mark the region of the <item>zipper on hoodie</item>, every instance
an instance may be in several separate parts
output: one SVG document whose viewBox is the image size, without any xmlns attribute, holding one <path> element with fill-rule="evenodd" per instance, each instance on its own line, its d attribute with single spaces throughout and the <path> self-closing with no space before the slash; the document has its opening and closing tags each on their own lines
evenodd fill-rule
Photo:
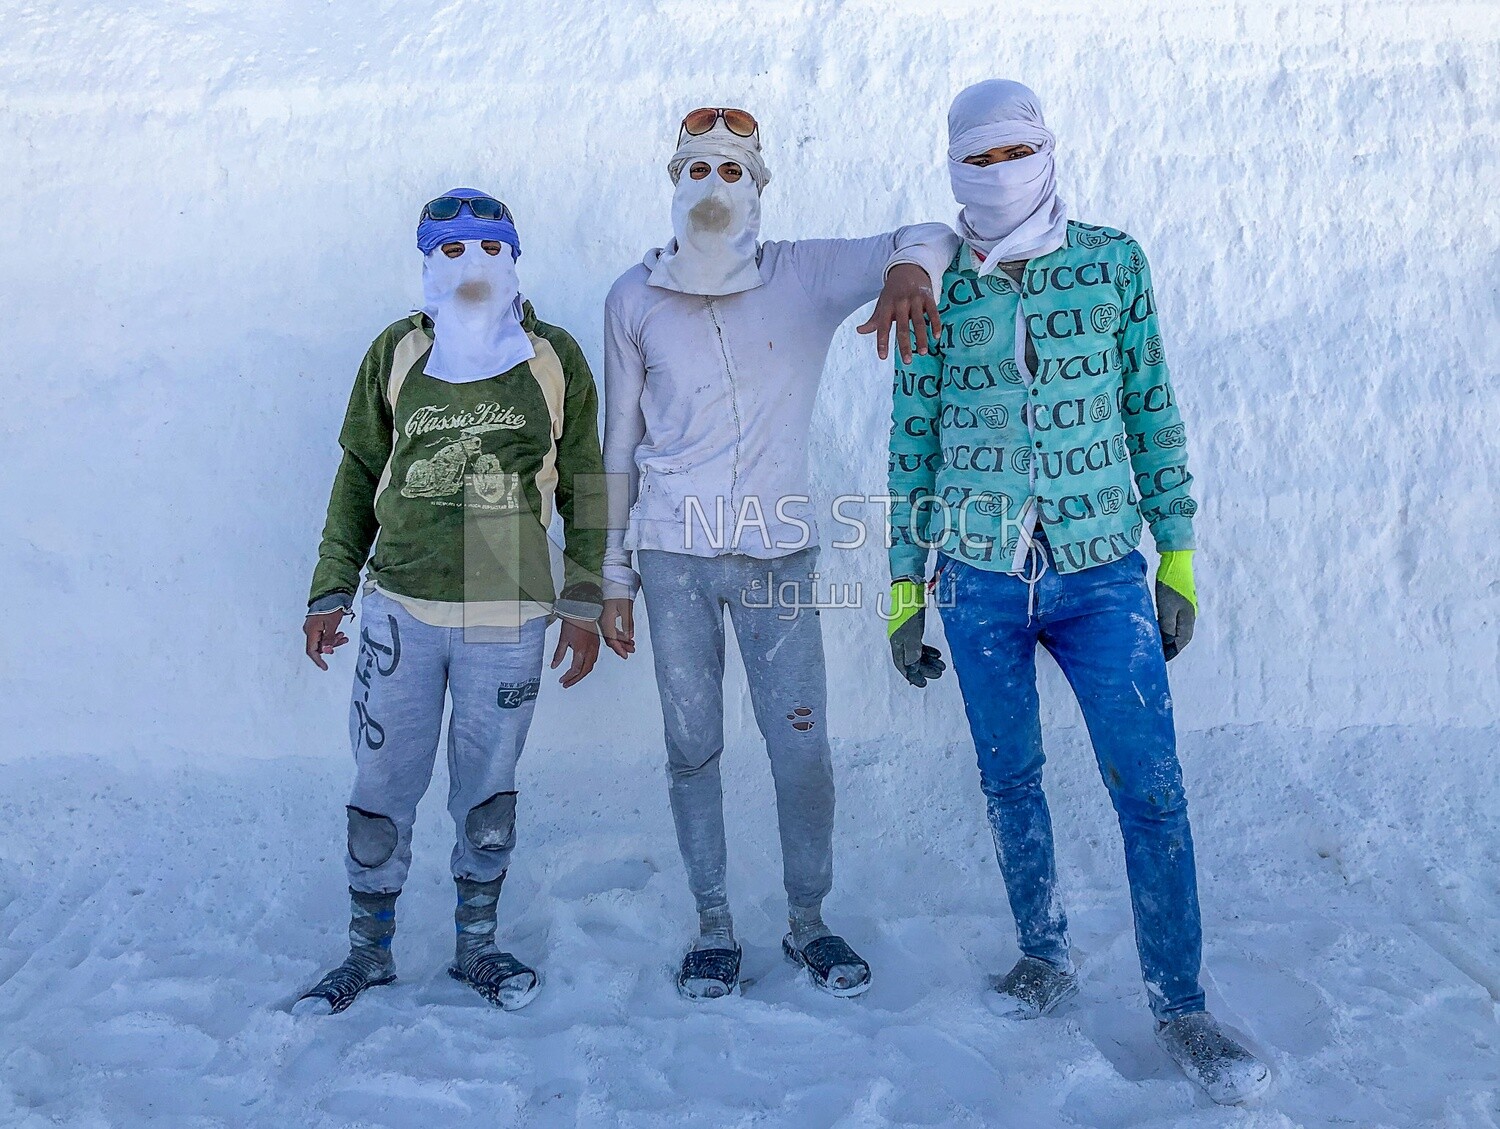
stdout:
<svg viewBox="0 0 1500 1129">
<path fill-rule="evenodd" d="M 729 502 L 730 517 L 738 524 L 737 506 L 735 496 L 738 478 L 739 457 L 743 436 L 737 396 L 734 367 L 724 335 L 723 328 L 717 315 L 717 307 L 712 297 L 705 297 L 705 303 L 715 330 L 723 361 L 730 394 L 731 405 L 736 431 L 736 440 L 733 453 Z"/>
</svg>

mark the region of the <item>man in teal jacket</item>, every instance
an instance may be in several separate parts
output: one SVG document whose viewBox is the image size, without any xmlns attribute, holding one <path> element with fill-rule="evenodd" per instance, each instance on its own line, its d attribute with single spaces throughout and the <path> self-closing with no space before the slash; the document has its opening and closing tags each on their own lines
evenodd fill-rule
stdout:
<svg viewBox="0 0 1500 1129">
<path fill-rule="evenodd" d="M 1219 1101 L 1241 1101 L 1265 1088 L 1268 1070 L 1209 1017 L 1199 982 L 1201 936 L 1193 846 L 1177 754 L 1165 662 L 1190 641 L 1197 605 L 1192 576 L 1192 500 L 1184 434 L 1165 360 L 1148 265 L 1138 243 L 1121 231 L 1070 221 L 1055 189 L 1052 136 L 1032 92 L 1016 83 L 989 81 L 962 91 L 949 113 L 950 169 L 964 242 L 945 275 L 938 306 L 944 329 L 933 350 L 897 364 L 890 448 L 892 651 L 898 670 L 918 687 L 945 669 L 937 650 L 922 644 L 924 584 L 929 547 L 940 553 L 935 584 L 978 755 L 991 828 L 1017 928 L 1021 960 L 999 984 L 992 1003 L 1005 1016 L 1030 1019 L 1045 1014 L 1078 991 L 1054 864 L 1052 828 L 1041 781 L 1044 761 L 1035 678 L 1036 644 L 1053 654 L 1079 700 L 1122 830 L 1141 963 L 1160 1041 L 1189 1075 Z M 1153 605 L 1138 544 L 1147 523 L 1161 555 Z"/>
</svg>

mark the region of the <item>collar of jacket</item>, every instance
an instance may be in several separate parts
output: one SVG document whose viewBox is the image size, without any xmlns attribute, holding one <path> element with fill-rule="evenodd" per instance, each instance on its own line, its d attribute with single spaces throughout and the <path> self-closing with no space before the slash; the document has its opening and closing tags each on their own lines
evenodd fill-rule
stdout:
<svg viewBox="0 0 1500 1129">
<path fill-rule="evenodd" d="M 976 275 L 981 265 L 980 261 L 976 258 L 972 248 L 967 242 L 962 241 L 948 269 L 961 273 Z M 1074 248 L 1073 227 L 1071 222 L 1067 226 L 1066 242 L 1061 248 L 1042 256 L 1029 260 L 1028 263 L 1040 262 Z"/>
<path fill-rule="evenodd" d="M 537 318 L 530 300 L 522 299 L 522 315 L 520 323 L 523 330 L 532 335 L 536 334 Z M 423 329 L 431 338 L 434 325 L 432 319 L 420 311 L 414 311 L 409 318 L 414 326 Z"/>
</svg>

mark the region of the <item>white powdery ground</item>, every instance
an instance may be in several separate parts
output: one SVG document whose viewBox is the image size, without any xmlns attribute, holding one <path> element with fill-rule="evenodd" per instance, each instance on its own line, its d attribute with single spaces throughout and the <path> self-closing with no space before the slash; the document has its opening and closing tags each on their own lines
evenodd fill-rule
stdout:
<svg viewBox="0 0 1500 1129">
<path fill-rule="evenodd" d="M 443 974 L 452 939 L 441 775 L 424 805 L 412 878 L 399 908 L 398 981 L 331 1019 L 293 1019 L 287 1005 L 342 950 L 345 907 L 339 841 L 347 768 L 335 760 L 246 761 L 197 770 L 34 759 L 9 766 L 0 825 L 0 1125 L 54 1125 L 1020 1126 L 1492 1126 L 1497 1125 L 1496 890 L 1438 879 L 1429 898 L 1412 876 L 1362 874 L 1336 818 L 1314 832 L 1271 803 L 1238 806 L 1232 771 L 1209 776 L 1195 797 L 1205 904 L 1209 1001 L 1273 1063 L 1277 1085 L 1256 1110 L 1218 1109 L 1193 1090 L 1155 1047 L 1142 1001 L 1116 835 L 1084 750 L 1065 734 L 1053 756 L 1060 857 L 1086 982 L 1079 998 L 1054 1019 L 1009 1026 L 982 1007 L 982 987 L 1015 957 L 1011 925 L 985 836 L 967 750 L 936 753 L 950 787 L 914 801 L 898 827 L 867 818 L 864 806 L 892 759 L 868 748 L 841 746 L 840 874 L 828 916 L 873 962 L 877 984 L 862 1001 L 839 1001 L 814 992 L 780 960 L 779 869 L 762 757 L 728 757 L 734 887 L 750 985 L 743 998 L 693 1006 L 677 998 L 670 979 L 691 919 L 655 753 L 624 763 L 587 752 L 531 754 L 523 787 L 521 844 L 503 902 L 503 943 L 542 966 L 545 991 L 524 1013 L 501 1014 Z M 1238 764 L 1259 740 L 1222 732 L 1186 741 L 1191 784 L 1197 764 Z M 1471 923 L 1463 934 L 1440 923 L 1444 915 Z"/>
</svg>

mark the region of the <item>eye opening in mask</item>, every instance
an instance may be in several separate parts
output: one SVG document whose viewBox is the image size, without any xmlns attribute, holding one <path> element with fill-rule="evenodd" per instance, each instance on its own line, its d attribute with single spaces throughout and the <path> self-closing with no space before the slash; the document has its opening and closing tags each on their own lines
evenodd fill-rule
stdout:
<svg viewBox="0 0 1500 1129">
<path fill-rule="evenodd" d="M 447 258 L 455 259 L 463 256 L 466 249 L 465 244 L 461 241 L 450 241 L 440 245 L 440 249 Z M 480 248 L 490 257 L 498 256 L 506 245 L 496 240 L 482 240 L 479 244 Z"/>
<path fill-rule="evenodd" d="M 725 161 L 716 168 L 720 176 L 726 183 L 735 183 L 742 179 L 744 172 L 742 167 L 737 161 Z M 707 178 L 713 170 L 708 162 L 700 160 L 692 163 L 687 170 L 690 179 L 697 181 Z"/>
<path fill-rule="evenodd" d="M 1025 144 L 1015 144 L 1006 146 L 998 146 L 982 152 L 973 154 L 963 159 L 963 163 L 979 167 L 987 167 L 994 164 L 1017 160 L 1034 155 L 1037 151 L 1033 146 Z"/>
</svg>

